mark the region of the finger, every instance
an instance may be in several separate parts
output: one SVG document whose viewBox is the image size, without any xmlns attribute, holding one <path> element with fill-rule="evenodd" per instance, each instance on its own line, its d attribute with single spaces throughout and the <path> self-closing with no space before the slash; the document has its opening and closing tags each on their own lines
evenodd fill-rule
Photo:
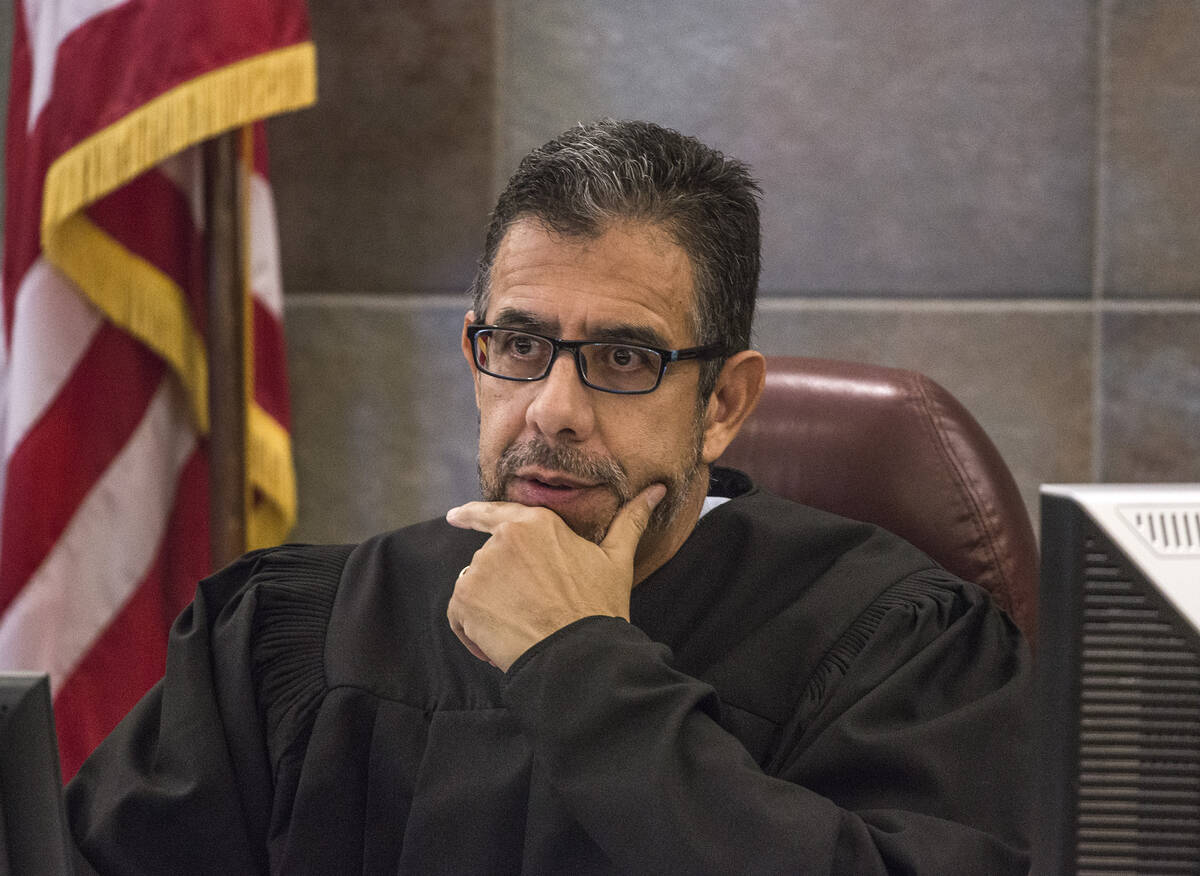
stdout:
<svg viewBox="0 0 1200 876">
<path fill-rule="evenodd" d="M 495 667 L 495 664 L 488 656 L 465 632 L 461 626 L 452 629 L 460 641 L 474 657 Z"/>
<path fill-rule="evenodd" d="M 666 487 L 659 482 L 645 488 L 618 511 L 601 546 L 610 554 L 616 551 L 626 551 L 632 557 L 654 509 L 664 497 L 666 493 Z"/>
<path fill-rule="evenodd" d="M 491 659 L 486 654 L 467 634 L 464 626 L 452 602 L 447 611 L 447 617 L 453 633 L 474 657 L 495 666 Z"/>
<path fill-rule="evenodd" d="M 446 521 L 457 528 L 470 529 L 491 534 L 500 523 L 516 519 L 527 507 L 511 502 L 495 502 L 473 501 L 449 510 L 446 515 Z"/>
</svg>

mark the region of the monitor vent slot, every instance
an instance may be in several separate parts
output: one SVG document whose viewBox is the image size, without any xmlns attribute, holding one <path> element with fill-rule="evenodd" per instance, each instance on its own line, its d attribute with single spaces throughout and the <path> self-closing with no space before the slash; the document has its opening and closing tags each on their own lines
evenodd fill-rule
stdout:
<svg viewBox="0 0 1200 876">
<path fill-rule="evenodd" d="M 1200 871 L 1200 656 L 1177 620 L 1095 540 L 1088 540 L 1083 595 L 1078 814 L 1076 841 L 1077 866 L 1079 874 L 1180 874 Z"/>
<path fill-rule="evenodd" d="M 1119 508 L 1120 514 L 1149 545 L 1154 551 L 1163 556 L 1200 556 L 1200 507 L 1190 506 L 1161 506 L 1128 506 Z"/>
</svg>

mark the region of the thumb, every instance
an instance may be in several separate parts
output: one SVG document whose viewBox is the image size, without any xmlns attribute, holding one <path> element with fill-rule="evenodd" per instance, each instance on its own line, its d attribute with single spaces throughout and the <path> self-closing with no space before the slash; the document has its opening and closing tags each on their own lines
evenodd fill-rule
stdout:
<svg viewBox="0 0 1200 876">
<path fill-rule="evenodd" d="M 617 552 L 625 551 L 631 559 L 649 520 L 652 512 L 666 494 L 666 486 L 660 483 L 655 483 L 645 488 L 636 496 L 619 509 L 610 526 L 607 534 L 600 546 L 611 555 Z"/>
</svg>

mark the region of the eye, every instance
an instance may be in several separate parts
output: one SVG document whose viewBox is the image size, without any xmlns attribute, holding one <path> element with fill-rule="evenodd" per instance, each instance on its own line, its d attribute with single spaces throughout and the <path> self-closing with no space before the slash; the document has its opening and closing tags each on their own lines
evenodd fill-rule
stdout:
<svg viewBox="0 0 1200 876">
<path fill-rule="evenodd" d="M 526 334 L 515 332 L 495 332 L 495 340 L 499 354 L 516 358 L 525 358 L 537 356 L 541 354 L 542 345 L 539 339 Z"/>
<path fill-rule="evenodd" d="M 644 370 L 651 367 L 651 359 L 653 355 L 650 351 L 636 347 L 613 345 L 604 345 L 604 365 L 610 369 L 622 371 L 635 371 Z"/>
</svg>

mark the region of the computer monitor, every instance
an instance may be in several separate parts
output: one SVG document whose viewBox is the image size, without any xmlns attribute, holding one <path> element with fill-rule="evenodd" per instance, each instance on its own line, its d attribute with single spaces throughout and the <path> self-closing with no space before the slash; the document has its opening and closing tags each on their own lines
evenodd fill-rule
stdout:
<svg viewBox="0 0 1200 876">
<path fill-rule="evenodd" d="M 48 677 L 44 674 L 7 672 L 0 674 L 0 874 L 19 876 L 60 876 L 74 872 L 61 790 L 61 774 L 52 712 Z"/>
<path fill-rule="evenodd" d="M 1200 484 L 1186 485 L 1045 485 L 1041 492 L 1042 569 L 1037 653 L 1040 789 L 1035 821 L 1034 873 L 1043 874 L 1196 873 L 1200 867 Z"/>
</svg>

